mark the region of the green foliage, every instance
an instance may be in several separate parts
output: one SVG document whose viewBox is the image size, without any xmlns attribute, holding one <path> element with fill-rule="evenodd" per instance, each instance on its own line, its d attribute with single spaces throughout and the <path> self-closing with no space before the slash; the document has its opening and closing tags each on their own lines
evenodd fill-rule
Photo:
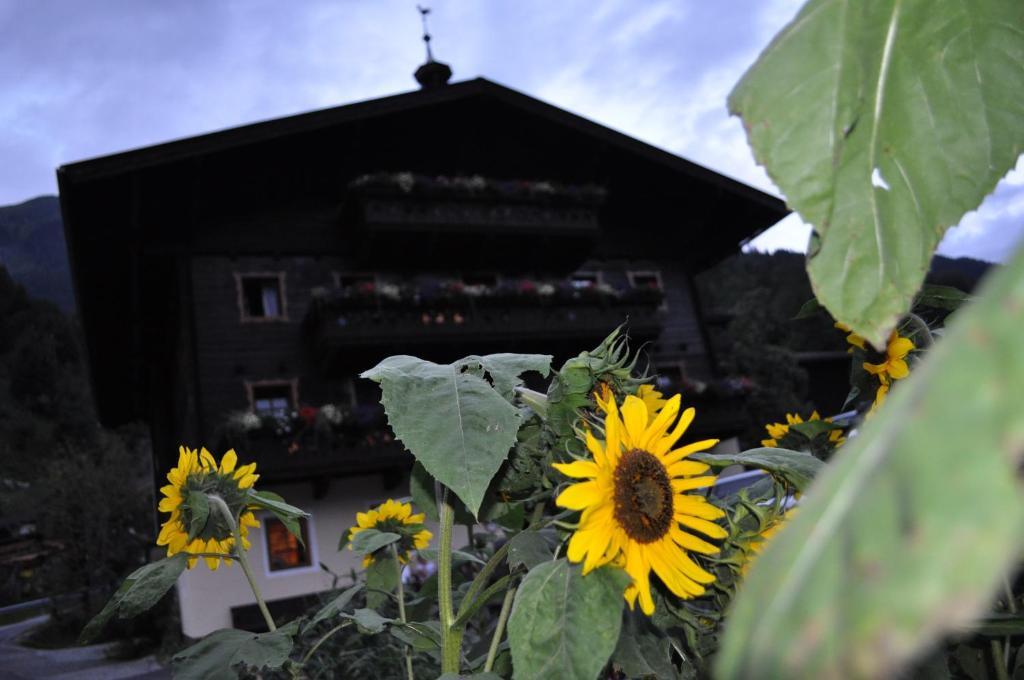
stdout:
<svg viewBox="0 0 1024 680">
<path fill-rule="evenodd" d="M 390 532 L 382 532 L 372 528 L 368 528 L 360 532 L 352 539 L 351 544 L 352 550 L 362 555 L 371 554 L 401 539 L 401 535 Z"/>
<path fill-rule="evenodd" d="M 309 627 L 315 626 L 322 621 L 334 618 L 343 612 L 356 595 L 363 590 L 363 584 L 359 583 L 343 591 L 314 614 L 307 625 Z"/>
<path fill-rule="evenodd" d="M 501 354 L 482 357 L 471 356 L 448 365 L 440 365 L 408 356 L 392 356 L 361 375 L 379 383 L 383 393 L 382 400 L 392 428 L 397 436 L 430 474 L 453 491 L 475 517 L 478 513 L 488 486 L 515 442 L 522 415 L 510 402 L 514 386 L 519 383 L 519 374 L 531 370 L 541 370 L 546 374 L 550 356 Z"/>
<path fill-rule="evenodd" d="M 536 679 L 551 678 L 562 680 L 594 680 L 614 651 L 621 627 L 622 593 L 629 580 L 622 570 L 606 567 L 598 569 L 584 577 L 579 565 L 571 565 L 564 559 L 541 564 L 531 570 L 518 589 L 508 626 L 508 634 L 516 677 Z"/>
<path fill-rule="evenodd" d="M 116 615 L 122 618 L 129 618 L 139 615 L 154 606 L 175 583 L 185 568 L 187 561 L 185 554 L 179 553 L 174 556 L 141 567 L 127 577 L 100 613 L 95 616 L 83 630 L 80 636 L 80 643 L 87 644 L 96 638 L 110 619 Z"/>
<path fill-rule="evenodd" d="M 264 669 L 278 669 L 288 660 L 298 626 L 294 623 L 272 632 L 257 634 L 234 629 L 224 629 L 216 631 L 173 657 L 174 674 L 175 680 L 232 680 L 241 677 L 240 671 L 247 668 Z"/>
<path fill-rule="evenodd" d="M 618 643 L 612 655 L 612 663 L 630 678 L 640 678 L 649 677 L 670 679 L 678 676 L 672 663 L 671 641 L 666 635 L 651 624 L 641 612 L 627 610 L 624 614 L 624 619 Z"/>
<path fill-rule="evenodd" d="M 250 488 L 247 492 L 246 501 L 249 507 L 255 507 L 267 510 L 273 514 L 288 530 L 293 535 L 304 545 L 299 518 L 309 517 L 309 513 L 289 504 L 278 494 L 267 491 L 256 491 Z"/>
<path fill-rule="evenodd" d="M 735 464 L 764 470 L 780 481 L 801 492 L 808 486 L 823 466 L 823 462 L 808 453 L 778 448 L 770 448 L 764 447 L 750 450 L 735 454 L 720 454 L 698 453 L 691 455 L 692 459 L 707 463 L 717 468 L 723 468 Z"/>
<path fill-rule="evenodd" d="M 978 301 L 960 313 L 940 342 L 811 488 L 799 513 L 770 545 L 756 563 L 730 620 L 718 666 L 721 678 L 850 675 L 887 678 L 940 634 L 963 626 L 986 607 L 993 588 L 1018 555 L 1024 523 L 1024 503 L 1017 479 L 1024 420 L 1016 395 L 1024 381 L 1024 345 L 1018 340 L 1024 319 L 1024 251 L 993 278 Z"/>
<path fill-rule="evenodd" d="M 930 258 L 943 233 L 977 205 L 1013 165 L 1024 147 L 1024 42 L 1020 38 L 1019 4 L 1013 0 L 987 0 L 967 5 L 957 1 L 848 3 L 835 0 L 811 0 L 762 54 L 729 96 L 730 111 L 742 117 L 756 157 L 804 220 L 814 225 L 817 235 L 810 246 L 808 269 L 820 303 L 876 346 L 881 346 L 923 282 Z"/>
<path fill-rule="evenodd" d="M 508 563 L 510 567 L 523 566 L 527 569 L 532 569 L 538 565 L 553 559 L 552 541 L 555 537 L 550 533 L 534 530 L 526 530 L 511 538 L 509 542 Z"/>
<path fill-rule="evenodd" d="M 373 609 L 365 608 L 355 609 L 351 617 L 356 624 L 361 633 L 368 634 L 376 634 L 382 632 L 385 628 L 393 619 L 381 616 Z"/>
<path fill-rule="evenodd" d="M 367 592 L 366 597 L 368 607 L 377 608 L 383 605 L 389 598 L 388 594 L 392 592 L 399 584 L 398 572 L 395 559 L 391 555 L 385 554 L 376 557 L 371 564 L 367 567 L 365 575 Z"/>
<path fill-rule="evenodd" d="M 205 493 L 195 490 L 190 490 L 188 497 L 188 504 L 192 515 L 188 531 L 188 540 L 191 541 L 202 532 L 206 525 L 210 515 L 209 502 Z"/>
</svg>

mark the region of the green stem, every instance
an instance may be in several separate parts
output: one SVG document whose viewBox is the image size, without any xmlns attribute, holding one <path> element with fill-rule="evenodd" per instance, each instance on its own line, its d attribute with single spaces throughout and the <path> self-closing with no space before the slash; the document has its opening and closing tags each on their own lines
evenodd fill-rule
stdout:
<svg viewBox="0 0 1024 680">
<path fill-rule="evenodd" d="M 1009 680 L 1002 648 L 998 639 L 991 639 L 990 646 L 997 680 Z"/>
<path fill-rule="evenodd" d="M 1007 576 L 1004 573 L 1003 580 L 1003 584 L 1009 610 L 1013 614 L 1017 614 L 1017 608 L 1014 599 L 1014 595 Z M 1003 651 L 1004 657 L 1008 673 L 1010 669 L 1010 646 L 1011 640 L 1010 636 L 1006 636 L 1004 640 L 1004 646 Z"/>
<path fill-rule="evenodd" d="M 215 495 L 207 495 L 209 500 L 218 510 L 231 529 L 234 539 L 234 550 L 235 556 L 246 577 L 270 632 L 274 632 L 277 628 L 256 583 L 246 558 L 239 525 L 225 502 L 219 497 Z"/>
<path fill-rule="evenodd" d="M 328 631 L 321 637 L 305 655 L 299 665 L 304 666 L 323 643 L 337 632 L 347 626 L 351 624 L 351 620 L 346 620 Z"/>
<path fill-rule="evenodd" d="M 454 520 L 454 509 L 448 499 L 449 490 L 445 487 L 440 495 L 440 540 L 438 554 L 438 572 L 439 600 L 442 646 L 442 673 L 459 674 L 461 646 L 461 631 L 454 627 L 453 595 L 452 590 L 452 539 Z"/>
<path fill-rule="evenodd" d="M 469 619 L 494 596 L 502 590 L 507 588 L 511 581 L 511 575 L 506 575 L 497 580 L 494 584 L 487 588 L 469 604 L 463 604 L 455 621 L 454 626 L 461 627 L 468 623 Z"/>
<path fill-rule="evenodd" d="M 510 587 L 506 592 L 493 636 L 490 645 L 483 670 L 486 673 L 491 672 L 496 659 L 501 640 L 503 636 L 505 627 L 516 592 L 516 587 Z"/>
<path fill-rule="evenodd" d="M 510 543 L 506 541 L 503 545 L 496 550 L 473 580 L 462 601 L 459 612 L 459 617 L 462 618 L 465 611 L 474 601 L 476 597 L 485 586 L 491 575 L 505 558 L 509 550 Z M 527 529 L 531 529 L 538 525 L 542 518 L 545 507 L 544 503 L 539 503 L 534 507 Z"/>
<path fill-rule="evenodd" d="M 930 329 L 927 323 L 920 317 L 913 313 L 907 313 L 906 318 L 915 329 L 915 334 L 919 340 L 924 340 L 920 347 L 927 347 L 933 344 L 933 337 Z"/>
<path fill-rule="evenodd" d="M 395 543 L 390 543 L 390 549 L 397 573 L 397 582 L 396 591 L 399 613 L 399 618 L 402 624 L 407 623 L 404 593 L 404 585 L 402 579 L 402 566 L 398 555 L 397 548 Z M 413 670 L 411 648 L 409 645 L 405 645 L 404 650 L 405 662 L 408 680 L 415 680 Z"/>
<path fill-rule="evenodd" d="M 459 610 L 460 617 L 476 598 L 476 597 L 485 586 L 492 573 L 493 573 L 505 558 L 509 549 L 509 541 L 500 546 L 488 560 L 474 579 L 462 600 Z"/>
</svg>

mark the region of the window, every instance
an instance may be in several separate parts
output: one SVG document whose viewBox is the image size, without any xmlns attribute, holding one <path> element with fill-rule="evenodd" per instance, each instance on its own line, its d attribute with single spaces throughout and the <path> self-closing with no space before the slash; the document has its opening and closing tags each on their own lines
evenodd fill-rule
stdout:
<svg viewBox="0 0 1024 680">
<path fill-rule="evenodd" d="M 656 290 L 662 290 L 662 286 L 661 275 L 659 271 L 632 271 L 628 273 L 630 284 L 633 288 Z"/>
<path fill-rule="evenodd" d="M 594 288 L 600 283 L 600 277 L 598 272 L 581 272 L 574 273 L 570 278 L 570 283 L 573 288 L 578 290 Z"/>
<path fill-rule="evenodd" d="M 297 400 L 297 381 L 281 381 L 245 382 L 250 402 L 251 410 L 258 415 L 285 418 L 292 411 Z"/>
<path fill-rule="evenodd" d="M 241 316 L 241 321 L 287 320 L 286 308 L 284 292 L 284 273 L 252 273 L 250 274 L 236 274 L 236 278 Z"/>
<path fill-rule="evenodd" d="M 297 539 L 279 519 L 265 516 L 262 520 L 266 537 L 268 570 L 272 572 L 312 566 L 312 557 L 307 547 L 312 545 L 309 534 L 309 527 L 307 518 L 298 518 L 302 542 Z"/>
</svg>

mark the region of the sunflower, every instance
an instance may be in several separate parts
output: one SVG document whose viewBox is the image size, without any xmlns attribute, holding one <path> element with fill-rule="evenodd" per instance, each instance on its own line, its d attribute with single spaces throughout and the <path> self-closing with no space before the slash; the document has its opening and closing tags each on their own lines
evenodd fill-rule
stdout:
<svg viewBox="0 0 1024 680">
<path fill-rule="evenodd" d="M 383 532 L 397 533 L 402 537 L 397 544 L 399 561 L 405 563 L 411 550 L 421 550 L 427 548 L 433 533 L 422 527 L 425 517 L 424 513 L 412 514 L 412 504 L 389 499 L 376 508 L 364 513 L 357 513 L 357 526 L 351 527 L 349 535 L 349 548 L 353 549 L 351 542 L 358 533 L 371 528 Z M 364 555 L 363 567 L 369 567 L 374 561 L 374 553 Z"/>
<path fill-rule="evenodd" d="M 211 453 L 203 447 L 199 453 L 183 446 L 179 448 L 179 464 L 168 473 L 167 478 L 170 484 L 161 488 L 164 497 L 159 501 L 158 511 L 170 513 L 170 518 L 163 523 L 156 545 L 166 545 L 168 557 L 180 552 L 230 554 L 235 543 L 231 528 L 213 507 L 208 507 L 208 516 L 204 525 L 190 533 L 194 512 L 190 502 L 190 494 L 195 493 L 220 496 L 237 519 L 244 549 L 249 550 L 248 529 L 261 526 L 245 504 L 246 490 L 252 487 L 259 476 L 255 472 L 255 462 L 236 469 L 237 455 L 232 449 L 225 453 L 219 467 Z M 219 566 L 221 557 L 204 557 L 209 568 L 215 571 Z M 192 568 L 198 558 L 188 559 L 188 567 Z M 230 565 L 232 560 L 224 557 L 225 564 Z"/>
<path fill-rule="evenodd" d="M 761 440 L 762 446 L 776 448 L 789 433 L 790 426 L 800 424 L 805 422 L 799 414 L 792 414 L 786 413 L 787 423 L 775 423 L 764 425 L 770 439 Z M 841 428 L 829 430 L 828 437 L 828 442 L 835 448 L 842 446 L 846 440 Z M 815 409 L 806 422 L 822 420 Z M 832 423 L 832 417 L 823 419 L 827 423 Z"/>
<path fill-rule="evenodd" d="M 863 363 L 863 369 L 872 374 L 877 375 L 882 385 L 888 385 L 893 380 L 899 380 L 905 378 L 909 375 L 909 369 L 906 359 L 907 355 L 916 348 L 913 342 L 909 337 L 900 336 L 898 331 L 894 330 L 889 337 L 884 358 L 880 363 L 874 364 L 867 362 Z"/>
<path fill-rule="evenodd" d="M 585 480 L 568 486 L 556 499 L 557 506 L 582 511 L 578 527 L 570 540 L 567 555 L 570 561 L 583 563 L 583 574 L 608 563 L 620 564 L 633 580 L 623 594 L 632 609 L 638 598 L 642 611 L 649 616 L 655 610 L 649 581 L 652 569 L 669 590 L 683 599 L 701 595 L 715 577 L 696 563 L 687 553 L 715 554 L 720 548 L 680 527 L 693 530 L 715 539 L 726 537 L 726 530 L 712 521 L 724 517 L 724 512 L 707 501 L 705 497 L 684 492 L 713 485 L 715 476 L 702 476 L 709 468 L 708 464 L 684 460 L 689 454 L 711 448 L 719 440 L 705 440 L 677 448 L 673 448 L 694 418 L 694 408 L 687 408 L 670 431 L 680 409 L 680 395 L 674 395 L 651 422 L 646 404 L 637 396 L 626 396 L 620 412 L 614 400 L 599 402 L 604 413 L 604 442 L 597 440 L 589 430 L 582 433 L 592 458 L 553 466 L 568 477 Z"/>
<path fill-rule="evenodd" d="M 651 423 L 667 402 L 664 398 L 662 393 L 653 386 L 648 384 L 641 384 L 637 389 L 635 396 L 646 404 L 649 421 Z M 607 413 L 604 405 L 614 399 L 614 391 L 608 383 L 601 381 L 593 396 L 600 411 Z"/>
<path fill-rule="evenodd" d="M 840 322 L 835 322 L 834 327 L 848 334 L 845 341 L 852 346 L 848 349 L 848 353 L 852 353 L 854 346 L 862 350 L 867 350 L 865 338 L 853 332 L 849 326 Z"/>
<path fill-rule="evenodd" d="M 790 518 L 796 514 L 798 509 L 794 508 L 784 515 L 778 517 L 761 531 L 760 533 L 753 536 L 747 541 L 744 552 L 745 556 L 745 560 L 740 569 L 740 573 L 745 577 L 751 565 L 764 549 L 770 540 L 781 530 L 783 526 Z"/>
</svg>

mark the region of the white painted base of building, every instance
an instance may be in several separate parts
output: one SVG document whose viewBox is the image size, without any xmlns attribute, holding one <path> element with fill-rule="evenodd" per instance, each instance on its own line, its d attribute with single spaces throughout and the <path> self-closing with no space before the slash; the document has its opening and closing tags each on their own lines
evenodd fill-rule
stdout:
<svg viewBox="0 0 1024 680">
<path fill-rule="evenodd" d="M 258 586 L 264 598 L 269 601 L 302 596 L 331 589 L 333 576 L 319 566 L 321 562 L 335 574 L 342 576 L 341 586 L 348 583 L 350 573 L 361 570 L 361 558 L 348 548 L 339 552 L 337 548 L 341 535 L 354 525 L 357 512 L 364 511 L 390 497 L 407 496 L 407 488 L 399 487 L 386 490 L 379 475 L 332 480 L 329 491 L 324 498 L 314 500 L 311 483 L 259 487 L 281 494 L 288 502 L 305 510 L 311 514 L 308 526 L 310 536 L 311 566 L 271 572 L 264 528 L 250 530 L 251 548 L 247 555 Z M 231 608 L 255 604 L 255 599 L 240 568 L 236 565 L 211 572 L 201 559 L 193 569 L 186 571 L 179 579 L 177 586 L 183 634 L 189 637 L 197 638 L 232 625 Z M 465 545 L 465 530 L 454 537 L 457 545 Z"/>
</svg>

